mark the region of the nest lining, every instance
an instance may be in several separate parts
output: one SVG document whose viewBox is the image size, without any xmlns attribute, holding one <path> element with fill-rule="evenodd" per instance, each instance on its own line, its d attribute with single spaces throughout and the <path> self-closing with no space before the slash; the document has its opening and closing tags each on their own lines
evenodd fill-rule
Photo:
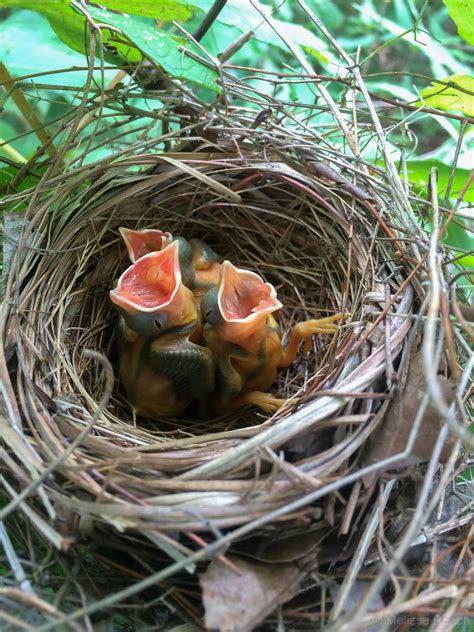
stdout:
<svg viewBox="0 0 474 632">
<path fill-rule="evenodd" d="M 177 420 L 135 418 L 118 387 L 102 416 L 66 461 L 57 465 L 61 477 L 47 483 L 48 494 L 60 506 L 104 522 L 149 533 L 154 530 L 197 530 L 235 526 L 276 510 L 305 495 L 308 489 L 347 472 L 384 413 L 384 401 L 363 396 L 367 390 L 383 391 L 387 357 L 394 362 L 412 325 L 409 314 L 413 301 L 413 291 L 399 287 L 399 265 L 392 242 L 374 239 L 378 226 L 364 204 L 310 173 L 306 156 L 290 164 L 257 156 L 184 160 L 148 155 L 110 165 L 94 180 L 68 178 L 59 195 L 40 204 L 35 218 L 34 245 L 21 264 L 25 273 L 18 310 L 18 389 L 22 408 L 37 452 L 48 463 L 85 428 L 105 390 L 104 366 L 82 353 L 89 347 L 116 361 L 114 334 L 116 317 L 107 292 L 128 263 L 126 250 L 118 234 L 119 225 L 134 228 L 156 227 L 186 237 L 201 237 L 232 263 L 256 271 L 275 286 L 285 309 L 277 316 L 284 332 L 298 321 L 348 310 L 353 314 L 335 337 L 317 337 L 310 358 L 300 357 L 288 371 L 281 371 L 273 392 L 280 397 L 304 396 L 299 408 L 290 403 L 271 418 L 249 409 L 206 421 L 185 417 Z M 389 327 L 371 327 L 371 321 L 387 306 Z M 130 174 L 130 165 L 152 164 L 146 174 Z M 302 511 L 312 516 L 313 505 Z M 389 344 L 382 345 L 388 330 Z"/>
</svg>

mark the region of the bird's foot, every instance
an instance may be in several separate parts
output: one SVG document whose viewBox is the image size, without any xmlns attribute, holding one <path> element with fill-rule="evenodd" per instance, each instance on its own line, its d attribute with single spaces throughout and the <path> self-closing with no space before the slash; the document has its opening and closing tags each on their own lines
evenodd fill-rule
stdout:
<svg viewBox="0 0 474 632">
<path fill-rule="evenodd" d="M 298 403 L 299 399 L 297 398 L 289 400 L 285 399 L 277 398 L 270 394 L 270 393 L 258 391 L 251 391 L 253 392 L 246 393 L 236 398 L 233 403 L 233 408 L 238 408 L 247 405 L 252 405 L 257 407 L 267 413 L 273 413 L 277 411 L 285 404 L 290 401 L 293 403 Z"/>
<path fill-rule="evenodd" d="M 309 353 L 312 348 L 312 334 L 333 334 L 337 332 L 339 327 L 335 323 L 343 318 L 346 318 L 349 314 L 336 313 L 337 314 L 319 319 L 313 319 L 302 322 L 295 325 L 294 330 L 297 335 L 304 340 L 304 352 Z"/>
</svg>

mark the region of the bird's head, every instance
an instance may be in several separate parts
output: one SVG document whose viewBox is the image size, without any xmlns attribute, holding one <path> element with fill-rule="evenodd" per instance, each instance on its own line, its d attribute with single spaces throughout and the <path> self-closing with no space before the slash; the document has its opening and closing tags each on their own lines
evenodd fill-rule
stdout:
<svg viewBox="0 0 474 632">
<path fill-rule="evenodd" d="M 266 283 L 258 274 L 244 269 L 235 268 L 228 260 L 222 264 L 220 280 L 218 286 L 210 290 L 203 298 L 201 304 L 201 313 L 204 321 L 214 326 L 224 326 L 227 333 L 235 342 L 259 332 L 271 313 L 281 308 L 282 304 L 277 298 L 275 288 L 270 283 Z"/>
<path fill-rule="evenodd" d="M 122 314 L 128 326 L 134 331 L 146 337 L 157 337 L 172 327 L 179 326 L 193 321 L 197 315 L 191 291 L 183 285 L 179 260 L 179 245 L 177 241 L 173 241 L 162 250 L 149 253 L 141 257 L 120 276 L 117 287 L 110 292 L 110 298 Z"/>
</svg>

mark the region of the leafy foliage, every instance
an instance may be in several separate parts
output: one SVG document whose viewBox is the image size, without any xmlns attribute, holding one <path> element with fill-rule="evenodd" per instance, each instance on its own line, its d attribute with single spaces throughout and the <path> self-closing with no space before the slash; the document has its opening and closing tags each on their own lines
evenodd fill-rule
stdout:
<svg viewBox="0 0 474 632">
<path fill-rule="evenodd" d="M 89 16 L 101 25 L 107 64 L 137 64 L 144 56 L 162 68 L 163 75 L 194 84 L 195 90 L 205 90 L 204 100 L 209 102 L 220 89 L 218 75 L 211 61 L 241 34 L 252 33 L 250 41 L 233 55 L 231 62 L 237 66 L 259 68 L 275 74 L 294 62 L 288 54 L 287 45 L 274 31 L 275 26 L 293 46 L 297 46 L 313 61 L 315 69 L 337 77 L 338 62 L 325 39 L 311 27 L 295 3 L 254 2 L 250 5 L 246 0 L 229 0 L 198 48 L 172 25 L 172 20 L 186 25 L 186 32 L 193 32 L 213 3 L 209 0 L 166 0 L 158 3 L 151 0 L 103 0 L 100 7 L 87 5 Z M 425 5 L 404 0 L 386 4 L 383 9 L 372 0 L 349 6 L 341 1 L 329 4 L 321 0 L 313 0 L 312 7 L 350 54 L 361 49 L 362 70 L 373 93 L 397 98 L 401 104 L 412 99 L 413 76 L 398 73 L 402 68 L 419 75 L 417 83 L 429 72 L 437 78 L 445 76 L 447 70 L 455 73 L 445 79 L 454 85 L 448 87 L 435 83 L 429 87 L 420 86 L 420 92 L 428 105 L 447 112 L 458 111 L 472 116 L 472 78 L 467 75 L 468 59 L 457 38 L 449 33 L 450 23 L 447 10 L 440 0 L 431 1 L 429 12 L 417 13 Z M 2 56 L 11 72 L 25 74 L 86 66 L 85 17 L 71 7 L 69 0 L 53 0 L 41 3 L 31 0 L 4 0 L 2 8 L 30 8 L 45 17 L 26 12 L 13 11 L 5 22 Z M 438 167 L 440 196 L 444 196 L 459 128 L 458 121 L 424 115 L 411 120 L 409 137 L 398 124 L 387 138 L 395 153 L 411 138 L 416 137 L 417 152 L 409 149 L 408 175 L 411 182 L 424 194 L 430 164 Z M 59 86 L 81 87 L 86 71 L 76 70 L 48 75 L 49 90 L 33 86 L 27 93 L 38 113 L 54 135 L 54 120 L 77 102 L 76 94 L 59 90 Z M 0 137 L 8 141 L 7 149 L 29 158 L 37 147 L 37 139 L 30 133 L 8 98 L 0 128 Z M 255 79 L 254 85 L 261 92 L 276 91 L 281 99 L 307 103 L 315 99 L 314 87 L 306 83 L 280 85 Z M 467 133 L 453 172 L 450 195 L 455 200 L 465 184 L 470 158 L 467 147 L 471 131 Z M 450 15 L 461 25 L 469 29 L 468 12 L 472 10 L 472 2 L 446 0 Z M 144 99 L 136 91 L 125 98 L 126 102 L 145 116 L 160 104 L 159 100 Z M 103 142 L 90 150 L 86 160 L 95 160 L 112 151 L 113 146 Z M 121 121 L 123 144 L 136 133 L 138 120 Z M 106 104 L 104 111 L 109 117 L 97 125 L 111 129 L 120 120 Z M 329 83 L 328 88 L 337 100 L 344 97 L 344 91 L 339 83 Z M 155 124 L 151 118 L 147 133 L 153 135 Z M 26 32 L 30 46 L 26 49 L 21 43 Z M 464 196 L 465 204 L 473 200 L 469 189 Z M 114 76 L 114 70 L 106 70 L 106 82 Z M 331 119 L 320 113 L 321 125 Z M 45 16 L 58 36 L 46 27 Z M 104 129 L 101 138 L 105 140 L 111 135 Z M 237 74 L 246 75 L 245 71 L 235 70 Z"/>
<path fill-rule="evenodd" d="M 150 28 L 135 18 L 110 12 L 105 9 L 89 7 L 89 14 L 98 21 L 118 28 L 131 43 L 135 45 L 147 57 L 161 66 L 165 72 L 176 78 L 193 81 L 216 92 L 221 92 L 216 82 L 218 75 L 215 70 L 186 55 L 186 50 L 191 49 L 196 56 L 202 56 L 202 52 L 191 42 L 187 43 L 185 39 L 161 30 Z M 119 56 L 124 58 L 128 61 L 140 61 L 143 55 L 137 53 L 129 43 L 117 41 L 111 33 L 106 31 L 106 41 L 108 45 L 116 50 Z"/>
<path fill-rule="evenodd" d="M 88 7 L 89 15 L 101 22 L 118 28 L 124 35 L 125 41 L 120 42 L 112 32 L 105 30 L 103 38 L 106 49 L 105 58 L 112 63 L 138 63 L 144 55 L 161 66 L 165 72 L 176 78 L 194 81 L 216 92 L 220 91 L 216 83 L 217 75 L 216 71 L 185 55 L 183 49 L 193 47 L 185 39 L 172 35 L 165 31 L 151 28 L 152 24 L 144 23 L 142 18 L 154 18 L 167 21 L 188 19 L 191 15 L 188 3 L 177 0 L 168 0 L 159 3 L 134 0 L 105 0 L 102 5 L 116 11 L 135 14 L 141 17 L 120 14 L 105 9 L 99 9 L 92 6 Z M 85 37 L 85 20 L 82 14 L 73 10 L 68 0 L 55 0 L 45 3 L 39 3 L 34 0 L 5 0 L 4 6 L 35 10 L 45 16 L 56 34 L 67 46 L 79 52 L 87 52 L 87 37 Z M 110 55 L 110 49 L 114 50 L 119 56 Z M 194 49 L 194 55 L 200 55 L 201 51 Z"/>
<path fill-rule="evenodd" d="M 442 81 L 450 85 L 441 84 L 436 82 L 428 88 L 422 90 L 421 94 L 428 106 L 442 110 L 458 111 L 470 116 L 474 117 L 474 78 L 467 75 L 453 75 L 442 79 Z"/>
<path fill-rule="evenodd" d="M 429 160 L 413 160 L 407 161 L 407 170 L 409 181 L 419 193 L 425 196 L 427 195 L 430 172 L 432 168 L 436 168 L 438 175 L 438 191 L 440 196 L 444 198 L 451 175 L 451 168 L 440 161 L 431 159 Z M 458 168 L 454 172 L 450 189 L 450 196 L 454 198 L 458 197 L 464 188 L 469 177 L 469 170 Z M 471 186 L 464 195 L 465 202 L 474 202 L 474 190 Z"/>
<path fill-rule="evenodd" d="M 465 39 L 470 44 L 474 47 L 474 3 L 470 0 L 443 0 L 444 4 L 447 6 L 450 16 L 457 25 L 459 35 Z"/>
</svg>

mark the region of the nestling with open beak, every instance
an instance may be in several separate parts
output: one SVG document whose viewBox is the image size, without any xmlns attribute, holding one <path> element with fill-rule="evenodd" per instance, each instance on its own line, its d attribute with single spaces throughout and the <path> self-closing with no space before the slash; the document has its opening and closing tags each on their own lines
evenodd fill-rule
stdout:
<svg viewBox="0 0 474 632">
<path fill-rule="evenodd" d="M 219 282 L 221 265 L 217 254 L 204 242 L 198 239 L 191 239 L 189 242 L 179 236 L 176 240 L 179 245 L 179 257 L 183 283 L 192 290 L 195 297 L 199 300 L 205 292 Z M 152 229 L 135 230 L 120 228 L 119 230 L 126 244 L 130 259 L 133 263 L 146 254 L 160 250 L 173 241 L 172 235 L 168 232 Z"/>
<path fill-rule="evenodd" d="M 120 361 L 120 375 L 130 402 L 138 413 L 155 416 L 174 416 L 183 412 L 192 400 L 198 399 L 203 410 L 207 403 L 208 396 L 214 387 L 214 363 L 211 350 L 196 344 L 201 340 L 202 324 L 192 292 L 183 283 L 180 264 L 180 243 L 176 239 L 162 249 L 141 256 L 122 274 L 115 289 L 110 292 L 111 299 L 120 311 L 123 343 Z"/>
<path fill-rule="evenodd" d="M 212 406 L 216 412 L 225 412 L 247 404 L 253 404 L 268 412 L 277 410 L 286 400 L 279 399 L 266 392 L 275 381 L 277 369 L 289 366 L 296 357 L 300 340 L 304 340 L 307 353 L 311 348 L 311 336 L 315 333 L 333 333 L 338 330 L 334 322 L 341 318 L 340 314 L 317 320 L 309 320 L 295 325 L 292 329 L 287 347 L 283 350 L 281 342 L 281 332 L 272 313 L 283 307 L 276 297 L 276 289 L 254 272 L 234 267 L 228 260 L 222 266 L 219 284 L 204 296 L 201 303 L 201 312 L 205 324 L 203 336 L 206 346 L 213 352 L 216 362 L 216 385 L 212 396 Z"/>
</svg>

